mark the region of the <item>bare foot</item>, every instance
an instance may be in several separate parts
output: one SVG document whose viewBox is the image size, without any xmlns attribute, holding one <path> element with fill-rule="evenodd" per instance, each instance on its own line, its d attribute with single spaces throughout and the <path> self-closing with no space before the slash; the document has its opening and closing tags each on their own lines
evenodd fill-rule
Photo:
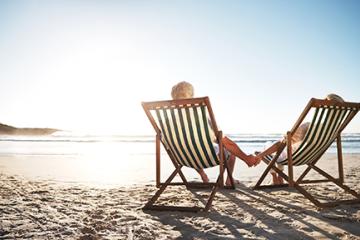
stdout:
<svg viewBox="0 0 360 240">
<path fill-rule="evenodd" d="M 280 176 L 277 177 L 278 183 L 279 184 L 284 184 L 284 179 Z"/>
<path fill-rule="evenodd" d="M 277 174 L 275 172 L 270 174 L 272 174 L 272 177 L 273 185 L 278 185 L 279 183 Z"/>
<path fill-rule="evenodd" d="M 230 178 L 227 178 L 226 182 L 225 183 L 226 186 L 231 186 L 231 182 Z M 235 185 L 236 184 L 240 184 L 240 181 L 236 179 L 233 179 Z"/>
<path fill-rule="evenodd" d="M 205 172 L 201 172 L 200 175 L 203 182 L 204 183 L 208 183 L 209 181 L 209 179 Z"/>
</svg>

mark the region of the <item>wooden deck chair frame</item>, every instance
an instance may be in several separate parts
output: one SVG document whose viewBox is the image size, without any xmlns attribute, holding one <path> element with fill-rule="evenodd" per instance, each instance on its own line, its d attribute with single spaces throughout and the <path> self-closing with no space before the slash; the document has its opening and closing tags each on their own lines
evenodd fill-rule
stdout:
<svg viewBox="0 0 360 240">
<path fill-rule="evenodd" d="M 196 98 L 176 100 L 146 102 L 142 102 L 142 106 L 156 133 L 155 146 L 156 144 L 156 187 L 159 188 L 152 198 L 147 202 L 143 208 L 145 210 L 185 211 L 190 212 L 207 211 L 210 209 L 215 195 L 219 188 L 224 188 L 224 174 L 225 168 L 231 181 L 231 185 L 229 188 L 235 189 L 234 181 L 225 160 L 225 154 L 221 139 L 222 139 L 222 132 L 218 129 L 212 108 L 208 97 L 204 97 L 202 98 Z M 219 158 L 218 156 L 219 164 L 219 175 L 216 182 L 203 183 L 197 182 L 188 182 L 181 169 L 182 169 L 183 165 L 179 164 L 175 152 L 171 148 L 167 146 L 166 141 L 163 137 L 162 131 L 151 111 L 171 109 L 198 107 L 196 106 L 205 106 L 208 114 L 208 118 L 211 123 L 211 127 L 214 133 L 219 146 Z M 207 188 L 212 188 L 210 195 L 204 207 L 173 206 L 159 205 L 155 205 L 155 203 L 168 185 L 181 185 L 186 186 L 187 189 L 194 187 Z M 160 175 L 160 160 L 161 144 L 162 144 L 173 164 L 175 169 L 165 182 L 161 182 Z M 182 182 L 171 182 L 178 173 Z"/>
<path fill-rule="evenodd" d="M 254 187 L 254 189 L 258 189 L 282 187 L 293 187 L 319 208 L 324 208 L 331 207 L 341 204 L 360 203 L 360 195 L 356 192 L 344 184 L 343 160 L 341 140 L 341 134 L 344 129 L 357 113 L 360 108 L 360 103 L 345 102 L 341 103 L 331 100 L 323 100 L 312 98 L 307 105 L 291 130 L 287 132 L 286 136 L 283 141 L 276 142 L 276 143 L 258 155 L 258 156 L 263 157 L 263 161 L 269 165 L 267 167 Z M 294 133 L 301 124 L 309 112 L 313 108 L 326 107 L 335 108 L 350 109 L 344 119 L 338 127 L 333 138 L 324 151 L 322 151 L 309 162 L 307 163 L 307 167 L 295 181 L 293 170 L 294 165 L 291 144 L 291 140 Z M 332 182 L 341 188 L 346 192 L 354 196 L 354 199 L 323 202 L 318 200 L 310 193 L 301 186 L 301 184 L 319 183 L 320 182 Z M 338 177 L 336 178 L 330 175 L 316 165 L 326 150 L 335 140 L 337 147 L 338 171 Z M 261 185 L 264 179 L 271 169 L 272 169 L 287 181 L 287 184 L 269 185 Z M 278 169 L 275 164 L 281 153 L 286 148 L 288 157 L 286 161 L 288 168 L 288 174 Z M 305 176 L 309 173 L 310 170 L 314 170 L 326 179 L 314 180 L 304 180 Z M 272 159 L 264 160 L 271 154 L 275 155 Z"/>
</svg>

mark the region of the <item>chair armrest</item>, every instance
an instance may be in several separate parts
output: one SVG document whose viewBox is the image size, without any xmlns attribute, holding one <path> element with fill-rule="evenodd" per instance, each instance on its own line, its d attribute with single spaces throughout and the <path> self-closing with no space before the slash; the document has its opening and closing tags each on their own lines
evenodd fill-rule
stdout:
<svg viewBox="0 0 360 240">
<path fill-rule="evenodd" d="M 223 137 L 223 132 L 220 130 L 216 131 L 218 132 L 213 131 L 216 138 L 217 143 L 220 144 L 221 141 Z"/>
<path fill-rule="evenodd" d="M 278 150 L 282 145 L 287 144 L 283 141 L 285 140 L 280 140 L 282 141 L 278 141 L 268 148 L 266 149 L 262 152 L 257 153 L 256 156 L 260 157 L 261 158 L 265 157 L 266 156 L 274 153 L 278 151 Z"/>
</svg>

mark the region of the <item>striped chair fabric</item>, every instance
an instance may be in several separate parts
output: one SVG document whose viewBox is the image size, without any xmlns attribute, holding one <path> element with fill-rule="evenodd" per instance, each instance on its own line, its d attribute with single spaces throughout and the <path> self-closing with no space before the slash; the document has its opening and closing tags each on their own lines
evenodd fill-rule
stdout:
<svg viewBox="0 0 360 240">
<path fill-rule="evenodd" d="M 219 165 L 219 160 L 214 147 L 214 138 L 215 138 L 208 115 L 208 110 L 206 104 L 199 104 L 195 105 L 183 105 L 174 107 L 170 106 L 158 108 L 150 111 L 156 121 L 161 131 L 161 139 L 165 146 L 175 158 L 178 164 L 196 169 L 207 168 Z"/>
<path fill-rule="evenodd" d="M 356 112 L 358 110 L 355 108 L 346 107 L 330 106 L 322 106 L 318 107 L 314 107 L 314 115 L 312 119 L 311 123 L 302 143 L 300 145 L 298 149 L 292 153 L 293 161 L 293 165 L 297 166 L 311 163 L 316 160 L 320 158 L 334 141 L 335 140 L 342 125 L 349 114 L 354 111 Z M 269 162 L 273 159 L 273 155 L 269 155 L 262 158 L 266 161 Z M 288 165 L 288 159 L 284 159 L 283 161 L 277 162 L 283 165 Z"/>
</svg>

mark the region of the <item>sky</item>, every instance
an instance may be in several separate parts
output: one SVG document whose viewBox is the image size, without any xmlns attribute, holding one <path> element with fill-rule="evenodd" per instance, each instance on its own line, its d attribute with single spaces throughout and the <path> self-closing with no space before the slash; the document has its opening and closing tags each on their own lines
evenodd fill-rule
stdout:
<svg viewBox="0 0 360 240">
<path fill-rule="evenodd" d="M 153 130 L 141 107 L 141 101 L 170 100 L 171 87 L 179 81 L 187 81 L 193 84 L 196 97 L 209 96 L 219 127 L 226 133 L 284 133 L 290 129 L 311 97 L 322 98 L 329 93 L 337 93 L 347 101 L 360 102 L 360 1 L 319 0 L 289 1 L 285 0 L 231 1 L 186 1 L 147 1 L 143 0 L 119 1 L 68 1 L 2 0 L 0 4 L 0 122 L 19 127 L 50 127 L 74 131 L 113 134 L 152 134 Z M 360 133 L 360 116 L 356 116 L 346 131 Z"/>
</svg>

